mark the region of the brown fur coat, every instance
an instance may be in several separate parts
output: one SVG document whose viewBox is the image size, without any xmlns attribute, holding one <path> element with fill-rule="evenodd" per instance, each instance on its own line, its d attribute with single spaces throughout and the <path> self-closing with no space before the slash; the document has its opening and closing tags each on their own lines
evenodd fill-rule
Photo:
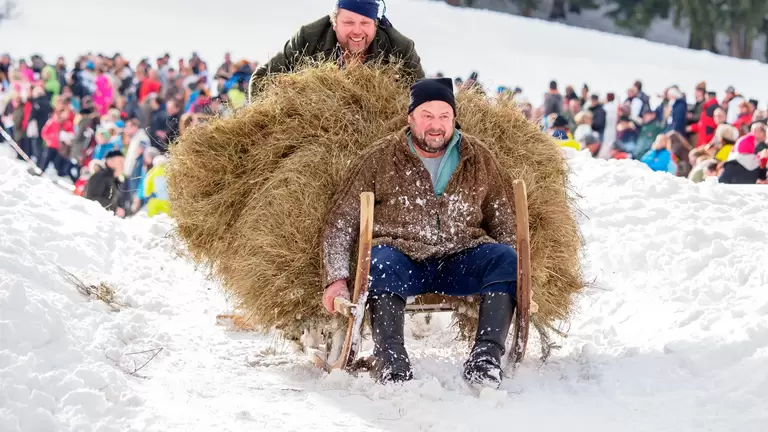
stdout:
<svg viewBox="0 0 768 432">
<path fill-rule="evenodd" d="M 352 252 L 356 253 L 359 230 L 360 194 L 366 191 L 373 192 L 375 197 L 373 239 L 373 246 L 385 244 L 396 248 L 415 261 L 452 254 L 485 243 L 503 243 L 514 246 L 514 201 L 511 185 L 503 184 L 500 166 L 488 148 L 476 138 L 466 134 L 461 137 L 459 162 L 442 197 L 435 195 L 430 175 L 420 159 L 410 148 L 406 133 L 408 129 L 404 129 L 379 141 L 359 159 L 335 196 L 326 220 L 323 236 L 323 282 L 325 287 L 336 280 L 349 278 L 349 262 Z"/>
</svg>

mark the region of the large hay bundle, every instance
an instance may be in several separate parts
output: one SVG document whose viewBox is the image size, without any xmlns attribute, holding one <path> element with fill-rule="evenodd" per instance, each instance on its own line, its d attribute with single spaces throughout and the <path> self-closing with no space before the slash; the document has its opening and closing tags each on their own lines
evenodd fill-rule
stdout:
<svg viewBox="0 0 768 432">
<path fill-rule="evenodd" d="M 273 77 L 255 102 L 231 117 L 215 119 L 187 131 L 172 148 L 168 172 L 173 214 L 178 224 L 177 233 L 195 260 L 205 264 L 221 279 L 234 304 L 260 326 L 281 328 L 287 337 L 295 340 L 308 325 L 326 328 L 339 318 L 328 315 L 319 303 L 322 297 L 320 239 L 322 224 L 333 194 L 354 158 L 377 140 L 405 126 L 409 88 L 397 82 L 398 66 L 357 67 L 343 70 L 327 64 L 310 66 L 296 73 Z M 529 191 L 535 299 L 539 306 L 538 323 L 548 325 L 568 317 L 572 302 L 571 295 L 583 287 L 579 262 L 581 242 L 566 189 L 567 181 L 566 165 L 556 145 L 509 102 L 489 103 L 479 94 L 465 92 L 457 100 L 458 118 L 463 130 L 484 140 L 496 153 L 509 178 L 522 178 L 527 182 Z M 476 306 L 456 315 L 464 339 L 472 336 Z"/>
</svg>

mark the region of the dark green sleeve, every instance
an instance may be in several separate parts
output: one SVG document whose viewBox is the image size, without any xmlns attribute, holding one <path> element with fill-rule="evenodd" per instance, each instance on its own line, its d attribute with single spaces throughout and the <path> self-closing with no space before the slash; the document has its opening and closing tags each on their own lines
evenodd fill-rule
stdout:
<svg viewBox="0 0 768 432">
<path fill-rule="evenodd" d="M 306 49 L 306 40 L 303 27 L 289 40 L 285 44 L 283 50 L 271 58 L 268 62 L 257 69 L 251 76 L 249 84 L 248 101 L 251 102 L 261 89 L 263 80 L 267 75 L 290 72 L 294 67 L 295 61 Z"/>
<path fill-rule="evenodd" d="M 415 44 L 413 41 L 409 41 L 408 45 L 404 59 L 405 66 L 410 73 L 413 80 L 414 81 L 425 78 L 425 73 L 421 64 L 420 58 L 415 49 Z"/>
</svg>

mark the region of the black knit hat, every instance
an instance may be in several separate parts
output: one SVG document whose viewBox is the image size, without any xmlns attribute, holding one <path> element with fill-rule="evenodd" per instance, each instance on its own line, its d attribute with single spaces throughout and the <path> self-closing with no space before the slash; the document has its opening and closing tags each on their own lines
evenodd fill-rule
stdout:
<svg viewBox="0 0 768 432">
<path fill-rule="evenodd" d="M 448 103 L 452 108 L 455 116 L 456 111 L 455 106 L 455 97 L 453 91 L 453 81 L 449 78 L 435 78 L 431 79 L 421 79 L 411 86 L 410 95 L 410 103 L 408 113 L 412 113 L 414 109 L 425 102 L 434 101 L 442 101 Z"/>
<path fill-rule="evenodd" d="M 124 154 L 119 150 L 111 150 L 105 155 L 104 159 L 107 160 L 111 159 L 115 157 L 124 157 Z"/>
</svg>

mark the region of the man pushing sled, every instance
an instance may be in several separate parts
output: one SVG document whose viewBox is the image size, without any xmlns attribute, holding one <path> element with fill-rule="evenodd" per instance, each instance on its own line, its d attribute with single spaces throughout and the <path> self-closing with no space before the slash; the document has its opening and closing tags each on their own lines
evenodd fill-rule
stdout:
<svg viewBox="0 0 768 432">
<path fill-rule="evenodd" d="M 348 298 L 349 259 L 359 227 L 359 196 L 366 191 L 375 195 L 375 214 L 367 306 L 370 313 L 374 350 L 373 376 L 380 382 L 400 382 L 412 379 L 410 360 L 404 346 L 404 327 L 406 298 L 427 293 L 461 296 L 480 295 L 478 327 L 473 347 L 464 365 L 463 377 L 471 384 L 499 386 L 502 378 L 501 360 L 516 304 L 517 254 L 514 248 L 515 223 L 511 185 L 505 183 L 498 163 L 488 148 L 477 139 L 460 131 L 457 126 L 454 96 L 451 79 L 421 79 L 411 87 L 408 126 L 374 144 L 352 169 L 334 198 L 323 232 L 324 287 L 323 304 L 329 312 L 334 311 L 334 298 Z"/>
</svg>

